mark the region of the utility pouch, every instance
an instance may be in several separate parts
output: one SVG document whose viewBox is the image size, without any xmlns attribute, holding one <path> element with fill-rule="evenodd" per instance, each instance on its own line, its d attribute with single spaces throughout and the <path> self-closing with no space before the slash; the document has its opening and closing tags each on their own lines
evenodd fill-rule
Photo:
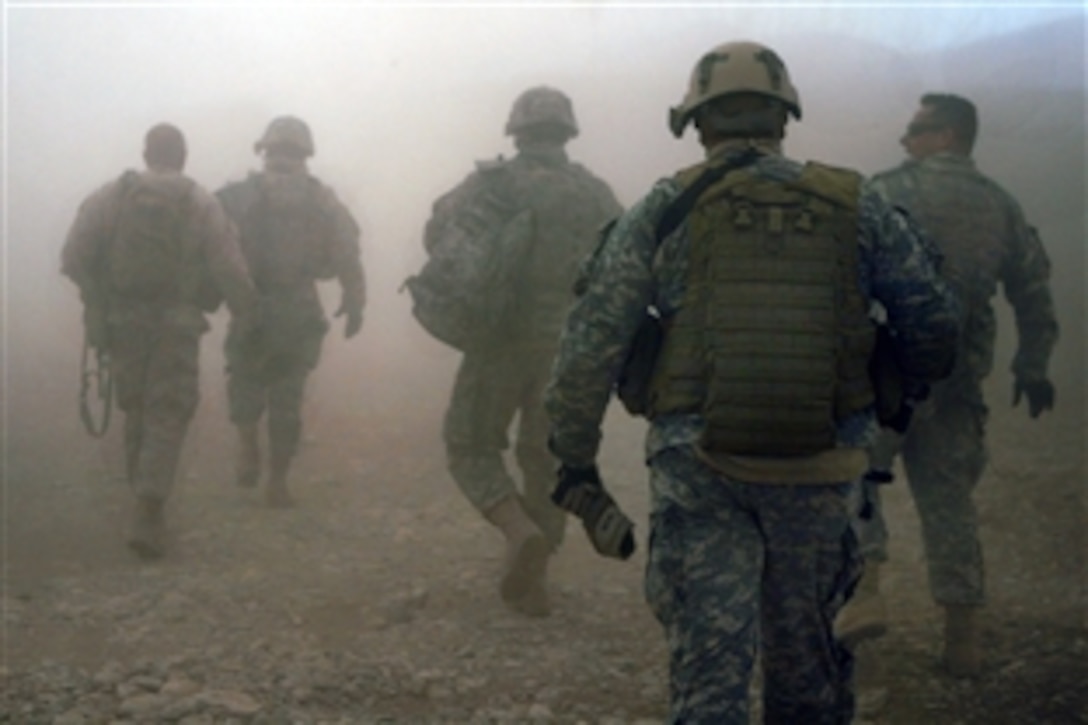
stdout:
<svg viewBox="0 0 1088 725">
<path fill-rule="evenodd" d="M 869 373 L 873 386 L 875 398 L 874 406 L 879 423 L 886 427 L 896 427 L 901 424 L 900 420 L 906 397 L 904 387 L 903 375 L 897 359 L 894 337 L 887 325 L 880 325 L 877 329 L 874 347 L 869 365 Z"/>
<path fill-rule="evenodd" d="M 615 392 L 627 412 L 634 416 L 646 416 L 648 409 L 650 386 L 656 362 L 664 341 L 664 324 L 657 310 L 651 307 L 646 310 L 644 317 L 631 343 L 617 379 Z"/>
</svg>

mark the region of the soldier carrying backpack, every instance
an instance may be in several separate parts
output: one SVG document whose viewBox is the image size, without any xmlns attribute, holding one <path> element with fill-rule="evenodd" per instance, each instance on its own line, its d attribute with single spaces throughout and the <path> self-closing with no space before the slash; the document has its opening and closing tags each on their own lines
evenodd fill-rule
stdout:
<svg viewBox="0 0 1088 725">
<path fill-rule="evenodd" d="M 87 346 L 110 358 L 118 406 L 125 415 L 127 477 L 136 499 L 128 543 L 143 558 L 157 558 L 165 552 L 164 504 L 172 490 L 180 449 L 199 398 L 198 359 L 200 336 L 210 328 L 204 316 L 225 298 L 239 336 L 252 338 L 258 326 L 259 308 L 234 229 L 216 199 L 183 173 L 187 147 L 182 133 L 172 125 L 160 124 L 147 131 L 144 153 L 145 171 L 128 171 L 87 198 L 81 205 L 62 251 L 62 271 L 79 287 L 83 303 Z"/>
</svg>

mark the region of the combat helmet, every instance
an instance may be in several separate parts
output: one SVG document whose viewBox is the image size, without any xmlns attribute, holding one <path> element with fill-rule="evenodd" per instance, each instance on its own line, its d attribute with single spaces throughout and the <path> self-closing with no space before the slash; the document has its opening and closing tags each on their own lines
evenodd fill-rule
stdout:
<svg viewBox="0 0 1088 725">
<path fill-rule="evenodd" d="M 271 121 L 264 134 L 254 145 L 254 152 L 258 153 L 267 148 L 280 145 L 291 146 L 299 150 L 307 157 L 314 155 L 314 146 L 312 136 L 308 125 L 299 118 L 292 116 L 280 116 Z"/>
<path fill-rule="evenodd" d="M 526 90 L 515 100 L 505 127 L 505 135 L 514 135 L 531 126 L 546 124 L 553 124 L 563 127 L 569 132 L 571 137 L 577 136 L 579 130 L 574 117 L 572 104 L 568 96 L 559 90 L 546 86 L 538 86 Z"/>
<path fill-rule="evenodd" d="M 782 101 L 794 118 L 801 119 L 800 100 L 783 61 L 773 50 L 761 44 L 748 41 L 737 41 L 717 46 L 702 56 L 693 69 L 688 90 L 682 102 L 669 110 L 669 128 L 679 138 L 698 108 L 712 99 L 739 93 L 754 93 Z"/>
</svg>

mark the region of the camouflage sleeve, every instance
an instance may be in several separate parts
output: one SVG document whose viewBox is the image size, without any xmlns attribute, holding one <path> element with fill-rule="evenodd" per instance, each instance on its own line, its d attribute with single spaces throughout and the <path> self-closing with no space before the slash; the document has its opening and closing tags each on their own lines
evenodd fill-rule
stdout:
<svg viewBox="0 0 1088 725">
<path fill-rule="evenodd" d="M 366 303 L 366 293 L 365 278 L 361 258 L 360 238 L 361 232 L 359 226 L 347 207 L 334 196 L 330 190 L 333 218 L 332 260 L 334 270 L 342 290 L 342 305 L 346 311 L 362 311 Z"/>
<path fill-rule="evenodd" d="M 61 256 L 61 272 L 79 287 L 84 304 L 100 304 L 104 299 L 105 292 L 102 287 L 101 252 L 112 232 L 118 212 L 118 182 L 112 182 L 95 191 L 82 202 L 64 243 Z"/>
<path fill-rule="evenodd" d="M 1014 311 L 1018 334 L 1018 346 L 1011 368 L 1017 378 L 1027 381 L 1046 380 L 1048 361 L 1060 334 L 1049 284 L 1050 261 L 1036 230 L 1025 222 L 1017 204 L 1012 201 L 1013 221 L 1013 237 L 1010 252 L 1001 273 L 1005 296 Z"/>
<path fill-rule="evenodd" d="M 620 218 L 604 241 L 588 267 L 584 291 L 572 308 L 562 334 L 551 380 L 545 394 L 545 407 L 551 421 L 552 451 L 565 463 L 578 466 L 591 464 L 595 460 L 601 437 L 601 425 L 623 357 L 652 299 L 654 287 L 652 265 L 656 246 L 655 224 L 663 209 L 666 195 L 661 184 Z"/>
<path fill-rule="evenodd" d="M 902 210 L 891 206 L 868 186 L 859 199 L 860 244 L 863 251 L 863 270 L 870 293 L 886 310 L 889 325 L 896 334 L 899 343 L 900 363 L 909 377 L 925 382 L 931 382 L 945 376 L 950 371 L 958 340 L 960 325 L 960 305 L 950 286 L 943 281 L 938 272 L 936 252 Z"/>
<path fill-rule="evenodd" d="M 200 230 L 201 248 L 210 273 L 216 285 L 221 292 L 233 317 L 253 319 L 258 306 L 257 293 L 249 274 L 247 265 L 240 246 L 237 228 L 228 216 L 217 199 L 198 187 L 194 190 L 196 223 L 195 227 Z"/>
</svg>

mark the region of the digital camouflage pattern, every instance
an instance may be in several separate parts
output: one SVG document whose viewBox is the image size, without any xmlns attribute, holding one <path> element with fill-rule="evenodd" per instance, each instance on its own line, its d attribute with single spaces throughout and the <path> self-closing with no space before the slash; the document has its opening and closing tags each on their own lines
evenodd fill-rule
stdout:
<svg viewBox="0 0 1088 725">
<path fill-rule="evenodd" d="M 106 345 L 111 357 L 119 407 L 125 414 L 125 434 L 129 481 L 138 497 L 164 500 L 172 489 L 178 457 L 190 421 L 198 403 L 198 356 L 200 336 L 208 329 L 197 284 L 181 284 L 177 289 L 189 291 L 160 298 L 126 297 L 113 290 L 103 262 L 114 239 L 126 188 L 121 179 L 103 186 L 82 203 L 62 251 L 62 271 L 79 286 L 85 306 L 102 310 L 106 325 Z M 250 330 L 257 314 L 257 298 L 233 227 L 215 198 L 177 172 L 143 171 L 139 175 L 170 177 L 191 186 L 184 212 L 183 263 L 175 272 L 183 280 L 208 278 L 225 298 L 233 318 Z M 158 278 L 162 270 L 148 270 L 146 274 Z M 128 270 L 129 275 L 138 276 L 138 270 Z"/>
<path fill-rule="evenodd" d="M 1049 283 L 1050 261 L 1034 229 L 1029 226 L 1015 198 L 980 172 L 969 157 L 945 151 L 873 176 L 872 187 L 893 203 L 904 208 L 938 245 L 944 259 L 942 273 L 956 289 L 964 311 L 963 331 L 952 377 L 933 386 L 930 399 L 919 409 L 902 444 L 901 456 L 919 514 L 932 594 L 938 603 L 980 605 L 985 599 L 983 561 L 972 494 L 986 466 L 985 430 L 988 414 L 981 387 L 993 366 L 996 320 L 992 302 L 1000 283 L 1015 314 L 1019 344 L 1011 368 L 1017 379 L 1028 381 L 1046 380 L 1048 360 L 1059 335 Z M 858 522 L 858 533 L 865 554 L 877 560 L 887 559 L 887 531 L 879 503 L 879 490 L 871 486 L 866 495 L 872 505 L 872 518 Z"/>
<path fill-rule="evenodd" d="M 516 158 L 482 165 L 458 186 L 437 201 L 424 238 L 431 243 L 449 226 L 470 225 L 464 218 L 502 216 L 501 209 L 512 216 L 529 208 L 533 213 L 535 234 L 522 277 L 507 281 L 517 292 L 509 324 L 510 334 L 500 342 L 466 352 L 457 375 L 443 429 L 450 473 L 473 506 L 483 512 L 519 490 L 503 463 L 502 452 L 509 446 L 507 432 L 516 414 L 519 418 L 515 452 L 522 473 L 525 508 L 555 543 L 562 535 L 565 517 L 548 499 L 554 484 L 555 459 L 547 450 L 547 426 L 541 396 L 548 379 L 560 331 L 573 295 L 572 288 L 579 264 L 596 245 L 598 229 L 622 210 L 608 185 L 579 164 L 570 162 L 561 146 L 550 145 L 539 148 L 523 146 Z"/>
<path fill-rule="evenodd" d="M 231 326 L 225 348 L 229 368 L 228 389 L 231 421 L 238 425 L 255 424 L 268 410 L 271 456 L 282 463 L 296 453 L 302 430 L 301 407 L 306 379 L 320 359 L 321 346 L 329 326 L 316 286 L 317 280 L 337 278 L 342 290 L 342 309 L 349 314 L 362 314 L 366 293 L 359 243 L 360 229 L 348 209 L 338 200 L 333 190 L 309 174 L 303 161 L 277 158 L 266 160 L 266 168 L 216 192 L 227 213 L 239 227 L 242 247 L 259 293 L 266 322 L 259 341 L 240 334 Z"/>
<path fill-rule="evenodd" d="M 779 483 L 746 484 L 716 472 L 694 450 L 703 428 L 699 414 L 654 417 L 647 436 L 646 457 L 651 470 L 651 526 L 646 585 L 648 601 L 665 628 L 670 650 L 671 723 L 745 722 L 755 631 L 762 630 L 766 722 L 848 723 L 853 713 L 849 654 L 833 642 L 830 624 L 858 576 L 857 553 L 847 501 L 852 485 L 845 481 L 812 480 L 801 487 Z M 584 467 L 595 462 L 601 437 L 601 424 L 622 359 L 648 304 L 654 304 L 667 319 L 684 300 L 689 243 L 687 223 L 682 223 L 655 254 L 655 228 L 664 210 L 680 191 L 674 179 L 663 179 L 618 221 L 586 271 L 585 292 L 575 303 L 564 330 L 546 399 L 554 451 L 565 464 Z M 905 218 L 873 192 L 864 188 L 858 201 L 859 284 L 865 296 L 886 306 L 902 341 L 902 361 L 909 374 L 924 380 L 939 375 L 947 366 L 958 330 L 958 309 L 951 291 L 936 275 L 932 252 Z M 865 447 L 876 432 L 875 416 L 868 410 L 844 420 L 838 427 L 838 446 Z M 753 172 L 770 179 L 796 178 L 803 166 L 779 155 L 778 144 L 767 142 Z M 748 142 L 737 141 L 711 149 L 710 157 L 726 161 L 745 151 Z"/>
</svg>

